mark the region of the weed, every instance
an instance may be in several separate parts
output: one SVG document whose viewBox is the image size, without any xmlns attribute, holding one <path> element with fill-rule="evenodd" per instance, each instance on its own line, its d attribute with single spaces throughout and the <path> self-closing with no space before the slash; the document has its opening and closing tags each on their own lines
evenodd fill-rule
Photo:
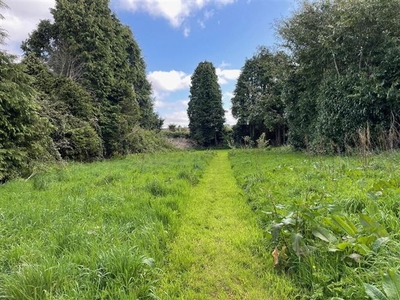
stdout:
<svg viewBox="0 0 400 300">
<path fill-rule="evenodd" d="M 251 206 L 258 216 L 260 226 L 266 230 L 266 247 L 273 253 L 276 269 L 291 276 L 297 285 L 309 290 L 304 299 L 327 299 L 334 297 L 345 299 L 361 299 L 367 297 L 362 283 L 376 284 L 382 269 L 392 269 L 400 263 L 399 257 L 395 254 L 400 250 L 398 240 L 398 233 L 400 229 L 398 201 L 399 177 L 399 168 L 398 153 L 389 153 L 378 155 L 367 154 L 368 146 L 365 140 L 365 152 L 359 157 L 313 157 L 302 154 L 276 150 L 265 152 L 246 150 L 231 152 L 230 156 L 236 179 L 242 187 Z"/>
</svg>

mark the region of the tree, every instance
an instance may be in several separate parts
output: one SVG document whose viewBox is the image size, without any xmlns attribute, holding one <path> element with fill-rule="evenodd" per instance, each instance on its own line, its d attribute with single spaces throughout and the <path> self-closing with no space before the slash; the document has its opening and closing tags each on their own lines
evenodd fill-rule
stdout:
<svg viewBox="0 0 400 300">
<path fill-rule="evenodd" d="M 13 63 L 14 57 L 8 55 L 0 51 L 0 182 L 17 176 L 26 175 L 34 169 L 34 160 L 46 160 L 52 158 L 51 153 L 54 149 L 48 136 L 50 125 L 46 119 L 39 116 L 40 106 L 37 101 L 37 92 L 32 86 L 32 77 L 26 74 L 23 65 Z"/>
<path fill-rule="evenodd" d="M 296 12 L 278 25 L 278 31 L 294 62 L 287 80 L 284 85 L 284 97 L 289 128 L 289 140 L 295 147 L 326 151 L 342 151 L 348 146 L 356 146 L 359 132 L 367 128 L 370 132 L 371 141 L 377 147 L 381 147 L 382 136 L 393 138 L 392 132 L 399 132 L 400 110 L 400 63 L 399 56 L 400 21 L 397 15 L 400 10 L 400 0 L 360 0 L 356 1 L 334 0 L 321 0 L 319 1 L 304 1 Z M 394 141 L 388 141 L 392 146 Z"/>
<path fill-rule="evenodd" d="M 83 88 L 90 97 L 88 106 L 96 107 L 96 118 L 87 115 L 83 118 L 96 120 L 93 127 L 100 136 L 104 147 L 104 155 L 125 154 L 131 152 L 127 148 L 127 138 L 136 126 L 140 125 L 147 129 L 159 129 L 163 123 L 153 111 L 153 103 L 151 97 L 151 84 L 146 80 L 145 64 L 139 47 L 134 39 L 130 29 L 122 24 L 109 8 L 109 0 L 78 0 L 74 1 L 64 0 L 57 0 L 55 8 L 51 10 L 54 20 L 54 24 L 47 20 L 41 21 L 36 29 L 24 43 L 22 47 L 26 56 L 33 55 L 41 60 L 54 73 L 59 76 L 63 76 L 74 81 Z"/>
<path fill-rule="evenodd" d="M 282 83 L 285 79 L 285 69 L 288 64 L 288 56 L 282 52 L 274 53 L 264 47 L 260 47 L 255 55 L 251 58 L 247 59 L 236 84 L 232 101 L 232 115 L 239 120 L 235 128 L 235 135 L 239 140 L 244 136 L 250 136 L 254 142 L 262 133 L 266 132 L 276 145 L 284 144 L 286 125 L 285 114 L 285 107 L 281 96 L 282 92 Z"/>
<path fill-rule="evenodd" d="M 191 78 L 190 99 L 187 112 L 189 119 L 189 126 L 191 138 L 195 140 L 198 144 L 203 146 L 218 145 L 222 139 L 222 135 L 223 125 L 225 121 L 224 115 L 225 113 L 222 104 L 222 95 L 220 87 L 218 83 L 218 79 L 215 68 L 211 62 L 204 61 L 200 63 L 195 70 Z"/>
</svg>

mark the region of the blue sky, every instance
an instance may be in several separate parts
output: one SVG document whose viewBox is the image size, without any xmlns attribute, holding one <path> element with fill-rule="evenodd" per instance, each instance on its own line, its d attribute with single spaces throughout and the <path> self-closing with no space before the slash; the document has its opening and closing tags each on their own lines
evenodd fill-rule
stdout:
<svg viewBox="0 0 400 300">
<path fill-rule="evenodd" d="M 216 68 L 223 95 L 224 108 L 228 111 L 226 117 L 228 125 L 236 123 L 230 114 L 230 102 L 237 78 L 246 59 L 252 56 L 260 45 L 274 48 L 279 41 L 273 28 L 274 22 L 290 14 L 295 9 L 295 0 L 129 0 L 112 0 L 111 7 L 123 23 L 130 26 L 141 49 L 147 65 L 148 79 L 152 84 L 156 110 L 165 121 L 165 125 L 172 124 L 187 126 L 188 122 L 186 112 L 189 97 L 190 77 L 199 62 L 207 60 L 213 63 Z M 7 18 L 1 22 L 0 26 L 8 30 L 10 37 L 4 50 L 14 54 L 20 54 L 19 45 L 35 27 L 40 19 L 50 18 L 49 9 L 54 6 L 55 0 L 4 0 L 11 9 L 1 12 Z"/>
</svg>

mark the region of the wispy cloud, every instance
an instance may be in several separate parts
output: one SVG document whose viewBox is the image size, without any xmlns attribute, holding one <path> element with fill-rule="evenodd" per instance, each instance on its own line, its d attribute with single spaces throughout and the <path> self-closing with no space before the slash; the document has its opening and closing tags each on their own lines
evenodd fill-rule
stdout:
<svg viewBox="0 0 400 300">
<path fill-rule="evenodd" d="M 21 54 L 21 50 L 20 47 L 23 41 L 27 39 L 29 34 L 34 30 L 41 19 L 51 19 L 50 8 L 55 7 L 55 0 L 28 1 L 26 0 L 6 0 L 4 1 L 9 8 L 2 11 L 1 14 L 6 18 L 1 21 L 1 27 L 7 31 L 9 38 L 5 40 L 6 45 L 1 47 L 12 54 Z"/>
<path fill-rule="evenodd" d="M 153 16 L 164 18 L 175 28 L 182 27 L 187 19 L 200 11 L 202 11 L 208 7 L 219 7 L 234 3 L 238 0 L 158 0 L 114 0 L 118 9 L 130 11 L 134 12 L 139 11 L 143 11 Z M 203 15 L 199 22 L 200 26 L 205 26 L 203 23 L 214 15 L 214 9 L 208 9 L 203 12 Z M 184 29 L 184 34 L 188 32 Z"/>
</svg>

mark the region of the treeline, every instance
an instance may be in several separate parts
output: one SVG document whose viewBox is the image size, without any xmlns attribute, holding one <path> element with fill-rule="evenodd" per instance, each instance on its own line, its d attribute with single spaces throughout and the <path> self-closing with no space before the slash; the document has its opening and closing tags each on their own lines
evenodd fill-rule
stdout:
<svg viewBox="0 0 400 300">
<path fill-rule="evenodd" d="M 42 20 L 22 46 L 24 59 L 19 63 L 14 63 L 14 57 L 0 51 L 0 181 L 19 175 L 29 175 L 35 162 L 56 159 L 67 159 L 85 161 L 143 151 L 143 139 L 150 139 L 155 147 L 164 145 L 149 131 L 161 129 L 163 121 L 153 112 L 153 102 L 151 98 L 151 86 L 146 77 L 146 66 L 138 46 L 129 27 L 122 24 L 109 8 L 109 0 L 57 0 L 55 8 L 51 10 L 54 21 Z M 4 30 L 0 30 L 0 42 L 4 42 L 5 34 Z"/>
<path fill-rule="evenodd" d="M 400 147 L 400 20 L 398 16 L 400 9 L 400 0 L 321 0 L 317 1 L 303 1 L 292 15 L 277 24 L 276 29 L 281 39 L 282 51 L 274 52 L 262 47 L 252 58 L 247 59 L 237 83 L 232 101 L 232 113 L 239 121 L 233 129 L 238 142 L 245 136 L 249 136 L 254 140 L 258 138 L 262 132 L 266 132 L 271 142 L 278 145 L 288 143 L 299 149 L 306 149 L 316 152 L 341 152 L 354 148 L 387 150 Z"/>
</svg>

